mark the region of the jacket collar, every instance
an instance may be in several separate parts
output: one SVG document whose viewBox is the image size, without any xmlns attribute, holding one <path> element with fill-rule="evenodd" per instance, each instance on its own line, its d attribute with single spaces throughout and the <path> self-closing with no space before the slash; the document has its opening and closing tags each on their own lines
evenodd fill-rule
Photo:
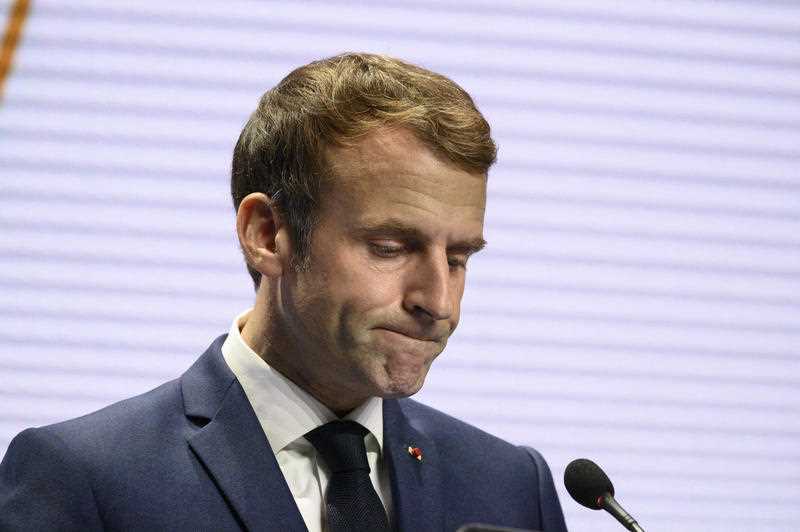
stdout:
<svg viewBox="0 0 800 532">
<path fill-rule="evenodd" d="M 240 385 L 224 361 L 221 352 L 225 336 L 218 337 L 200 358 L 180 379 L 186 416 L 199 428 L 187 437 L 189 446 L 205 467 L 207 472 L 245 528 L 252 531 L 267 530 L 305 531 L 306 527 L 263 431 Z"/>
</svg>

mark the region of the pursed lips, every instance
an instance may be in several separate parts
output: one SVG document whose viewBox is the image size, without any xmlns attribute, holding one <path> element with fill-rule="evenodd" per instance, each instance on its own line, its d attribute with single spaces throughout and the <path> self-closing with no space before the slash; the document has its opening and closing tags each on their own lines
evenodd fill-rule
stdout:
<svg viewBox="0 0 800 532">
<path fill-rule="evenodd" d="M 420 341 L 424 341 L 440 343 L 445 335 L 435 335 L 433 336 L 413 333 L 409 331 L 397 328 L 379 327 L 378 329 L 386 331 L 406 337 L 415 340 Z"/>
</svg>

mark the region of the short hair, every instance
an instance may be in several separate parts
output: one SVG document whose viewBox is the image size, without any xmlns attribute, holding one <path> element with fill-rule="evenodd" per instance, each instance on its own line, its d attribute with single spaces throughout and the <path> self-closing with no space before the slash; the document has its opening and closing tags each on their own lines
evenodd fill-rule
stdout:
<svg viewBox="0 0 800 532">
<path fill-rule="evenodd" d="M 243 198 L 254 192 L 261 192 L 267 195 L 287 223 L 295 249 L 295 265 L 303 263 L 307 257 L 320 200 L 321 182 L 330 172 L 324 154 L 327 146 L 352 144 L 371 131 L 384 126 L 407 128 L 433 152 L 469 172 L 486 174 L 496 159 L 497 149 L 490 133 L 490 127 L 467 92 L 445 76 L 388 56 L 362 53 L 346 53 L 298 67 L 262 96 L 257 107 L 242 130 L 234 150 L 232 165 L 231 190 L 234 206 L 237 211 Z M 248 264 L 247 268 L 258 290 L 262 275 Z"/>
</svg>

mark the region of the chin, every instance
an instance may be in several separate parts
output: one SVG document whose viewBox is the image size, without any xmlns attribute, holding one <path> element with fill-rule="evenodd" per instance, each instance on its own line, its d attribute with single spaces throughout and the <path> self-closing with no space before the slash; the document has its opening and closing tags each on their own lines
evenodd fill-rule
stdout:
<svg viewBox="0 0 800 532">
<path fill-rule="evenodd" d="M 400 384 L 394 384 L 384 389 L 381 395 L 384 398 L 403 398 L 412 396 L 418 392 L 419 392 L 422 387 L 423 383 L 419 382 L 412 385 Z"/>
<path fill-rule="evenodd" d="M 383 381 L 379 387 L 381 392 L 380 396 L 386 398 L 395 398 L 408 397 L 417 393 L 423 387 L 428 370 L 428 366 L 415 371 L 404 370 L 398 371 L 392 371 L 391 368 L 387 368 L 383 376 Z"/>
<path fill-rule="evenodd" d="M 419 349 L 419 345 L 413 345 L 414 349 L 374 349 L 366 359 L 362 359 L 362 375 L 364 382 L 368 382 L 372 387 L 374 396 L 389 398 L 398 398 L 411 396 L 415 394 L 422 388 L 431 365 L 442 349 L 433 350 L 426 346 L 427 352 Z"/>
</svg>

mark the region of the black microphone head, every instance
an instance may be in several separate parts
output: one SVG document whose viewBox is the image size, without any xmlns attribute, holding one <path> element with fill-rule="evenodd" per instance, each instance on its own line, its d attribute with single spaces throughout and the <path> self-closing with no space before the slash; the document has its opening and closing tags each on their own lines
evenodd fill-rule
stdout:
<svg viewBox="0 0 800 532">
<path fill-rule="evenodd" d="M 614 488 L 609 478 L 598 465 L 587 459 L 581 458 L 572 461 L 567 467 L 564 474 L 565 487 L 574 500 L 586 507 L 597 510 L 603 509 L 598 500 L 605 494 L 614 495 Z"/>
</svg>

